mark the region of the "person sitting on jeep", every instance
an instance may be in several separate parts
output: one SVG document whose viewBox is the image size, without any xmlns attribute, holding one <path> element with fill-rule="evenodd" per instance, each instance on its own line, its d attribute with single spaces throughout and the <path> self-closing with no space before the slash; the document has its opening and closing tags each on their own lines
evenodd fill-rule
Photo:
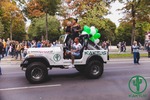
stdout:
<svg viewBox="0 0 150 100">
<path fill-rule="evenodd" d="M 71 55 L 72 63 L 72 64 L 67 67 L 71 68 L 75 67 L 74 64 L 74 58 L 80 56 L 80 51 L 82 47 L 81 43 L 79 42 L 79 38 L 77 36 L 74 40 L 74 44 L 71 46 L 71 50 L 69 51 L 70 50 L 66 51 L 66 55 L 67 54 Z"/>
</svg>

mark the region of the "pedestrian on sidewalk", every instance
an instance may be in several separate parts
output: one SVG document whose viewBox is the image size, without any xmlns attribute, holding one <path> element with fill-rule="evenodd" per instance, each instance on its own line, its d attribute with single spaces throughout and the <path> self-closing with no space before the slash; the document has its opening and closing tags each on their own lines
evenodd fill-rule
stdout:
<svg viewBox="0 0 150 100">
<path fill-rule="evenodd" d="M 15 50 L 16 52 L 16 61 L 18 59 L 18 55 L 20 55 L 20 59 L 21 61 L 22 57 L 21 51 L 23 46 L 22 45 L 22 44 L 17 41 L 16 42 Z"/>
<path fill-rule="evenodd" d="M 121 43 L 120 41 L 117 45 L 118 50 L 118 54 L 122 53 L 121 52 Z"/>
<path fill-rule="evenodd" d="M 148 41 L 147 50 L 148 54 L 148 58 L 150 58 L 150 41 Z"/>
<path fill-rule="evenodd" d="M 133 52 L 134 64 L 139 64 L 140 55 L 139 51 L 140 47 L 137 45 L 137 41 L 134 41 L 132 47 Z"/>
<path fill-rule="evenodd" d="M 0 39 L 0 63 L 1 61 L 3 49 L 3 46 L 2 39 Z M 0 75 L 2 75 L 1 68 L 0 66 Z"/>
<path fill-rule="evenodd" d="M 0 39 L 0 61 L 1 61 L 3 50 L 3 46 L 2 39 Z"/>
</svg>

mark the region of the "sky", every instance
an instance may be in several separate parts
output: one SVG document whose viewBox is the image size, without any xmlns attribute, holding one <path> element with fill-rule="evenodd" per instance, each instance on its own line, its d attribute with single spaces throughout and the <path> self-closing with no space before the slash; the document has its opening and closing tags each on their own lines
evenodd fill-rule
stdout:
<svg viewBox="0 0 150 100">
<path fill-rule="evenodd" d="M 116 2 L 111 4 L 112 8 L 111 6 L 110 10 L 112 14 L 107 15 L 106 18 L 110 18 L 111 21 L 115 23 L 118 28 L 119 25 L 119 21 L 118 20 L 123 17 L 123 13 L 122 15 L 121 11 L 117 11 L 117 9 L 121 9 L 123 6 L 123 4 L 122 4 L 117 1 Z"/>
</svg>

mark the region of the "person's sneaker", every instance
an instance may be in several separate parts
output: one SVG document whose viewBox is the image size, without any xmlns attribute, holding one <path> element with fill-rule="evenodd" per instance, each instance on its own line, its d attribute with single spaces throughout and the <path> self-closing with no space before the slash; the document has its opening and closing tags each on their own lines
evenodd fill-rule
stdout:
<svg viewBox="0 0 150 100">
<path fill-rule="evenodd" d="M 62 66 L 66 69 L 70 68 L 69 67 L 65 65 L 66 66 Z"/>
<path fill-rule="evenodd" d="M 76 67 L 72 64 L 68 66 L 68 68 L 72 68 Z"/>
<path fill-rule="evenodd" d="M 136 63 L 139 65 L 140 65 L 140 63 Z"/>
</svg>

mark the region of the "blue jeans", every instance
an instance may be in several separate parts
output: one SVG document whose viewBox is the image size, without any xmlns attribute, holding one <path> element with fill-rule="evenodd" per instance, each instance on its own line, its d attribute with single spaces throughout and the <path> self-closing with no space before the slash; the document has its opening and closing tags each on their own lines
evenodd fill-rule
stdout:
<svg viewBox="0 0 150 100">
<path fill-rule="evenodd" d="M 139 63 L 140 56 L 139 52 L 133 52 L 134 61 L 135 65 L 137 63 Z"/>
</svg>

